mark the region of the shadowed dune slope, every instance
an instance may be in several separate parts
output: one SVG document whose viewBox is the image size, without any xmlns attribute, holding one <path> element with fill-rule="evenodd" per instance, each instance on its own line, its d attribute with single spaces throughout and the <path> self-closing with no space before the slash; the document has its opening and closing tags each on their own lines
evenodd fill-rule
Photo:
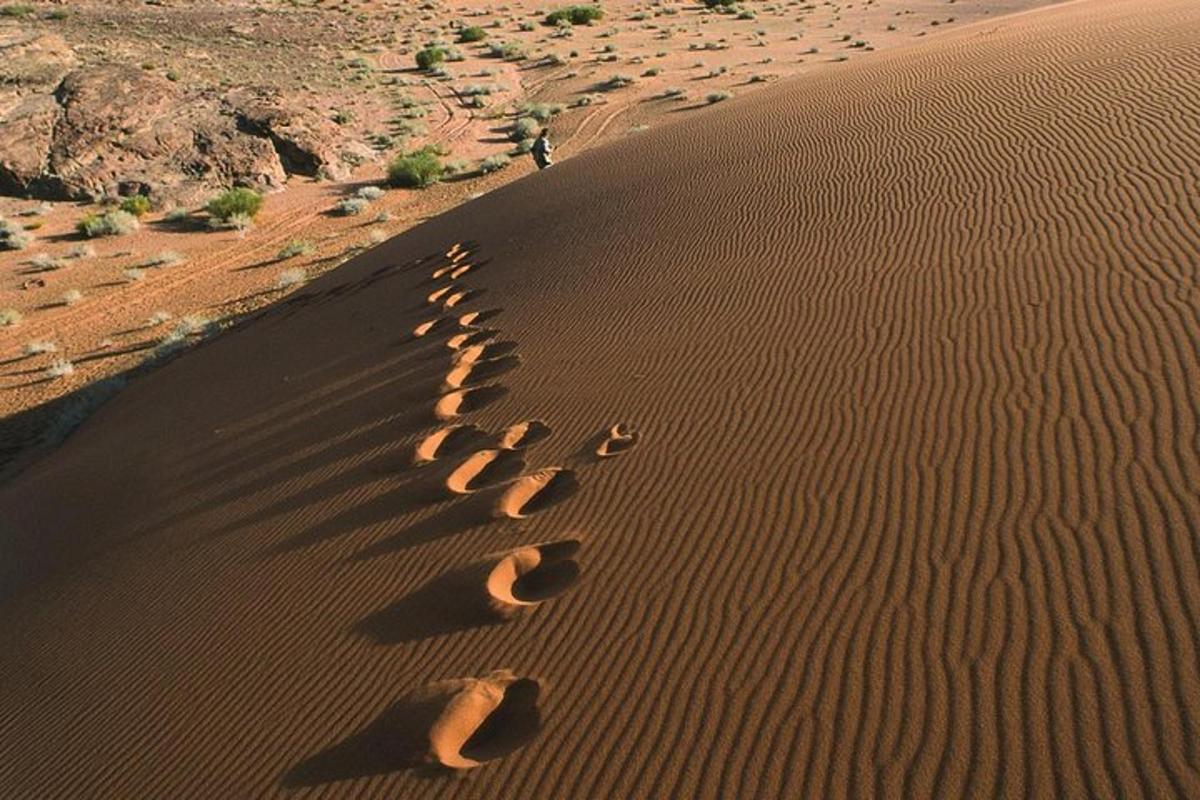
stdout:
<svg viewBox="0 0 1200 800">
<path fill-rule="evenodd" d="M 756 93 L 559 165 L 430 221 L 325 277 L 281 308 L 137 381 L 53 453 L 1 490 L 0 784 L 6 797 L 242 797 L 272 795 L 510 798 L 1200 796 L 1200 288 L 1200 5 L 1191 0 L 1083 1 L 982 25 Z M 463 749 L 482 765 L 461 778 L 414 768 L 391 747 L 428 738 L 410 693 L 501 669 L 537 682 L 522 716 L 495 715 Z M 514 618 L 485 616 L 487 576 L 465 568 L 518 547 L 578 539 L 570 577 Z M 510 469 L 480 471 L 460 494 L 446 480 L 477 452 L 505 447 L 505 427 L 543 419 L 547 435 L 503 460 L 542 481 L 517 485 Z M 448 311 L 433 295 L 452 244 L 475 266 L 454 282 L 468 296 Z M 620 458 L 598 458 L 597 445 L 618 420 L 640 437 Z M 447 372 L 473 359 L 452 402 L 442 402 Z M 462 330 L 460 315 L 489 311 L 479 330 Z"/>
</svg>

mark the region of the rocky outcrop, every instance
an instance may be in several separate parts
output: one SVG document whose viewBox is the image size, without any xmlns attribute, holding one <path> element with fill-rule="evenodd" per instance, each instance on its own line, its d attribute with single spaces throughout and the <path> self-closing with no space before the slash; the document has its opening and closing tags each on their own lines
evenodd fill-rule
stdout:
<svg viewBox="0 0 1200 800">
<path fill-rule="evenodd" d="M 135 193 L 186 201 L 225 186 L 245 185 L 267 190 L 280 187 L 290 174 L 343 178 L 341 130 L 318 111 L 275 96 L 240 91 L 218 98 L 187 91 L 157 74 L 126 65 L 78 68 L 73 54 L 60 38 L 42 36 L 0 45 L 0 55 L 7 56 L 0 73 L 0 192 L 51 199 L 89 199 Z"/>
</svg>

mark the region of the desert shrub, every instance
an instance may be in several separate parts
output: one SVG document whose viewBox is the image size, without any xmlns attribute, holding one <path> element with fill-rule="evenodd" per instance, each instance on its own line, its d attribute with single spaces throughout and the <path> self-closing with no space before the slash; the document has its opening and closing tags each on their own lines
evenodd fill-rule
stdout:
<svg viewBox="0 0 1200 800">
<path fill-rule="evenodd" d="M 90 238 L 102 236 L 111 236 L 124 235 L 136 230 L 139 226 L 137 219 L 132 213 L 118 209 L 113 209 L 99 214 L 87 214 L 77 223 L 76 228 L 78 232 Z"/>
<path fill-rule="evenodd" d="M 517 142 L 534 137 L 541 128 L 537 120 L 531 117 L 522 117 L 517 119 L 509 133 L 509 137 L 512 141 Z"/>
<path fill-rule="evenodd" d="M 513 43 L 491 43 L 488 48 L 490 54 L 494 57 L 506 60 L 520 60 L 525 58 L 525 53 L 523 49 L 519 44 Z"/>
<path fill-rule="evenodd" d="M 142 267 L 166 267 L 175 266 L 182 263 L 185 259 L 176 251 L 162 251 L 144 260 L 140 265 Z"/>
<path fill-rule="evenodd" d="M 138 282 L 144 279 L 146 275 L 145 270 L 141 268 L 132 267 L 124 270 L 123 275 L 128 282 Z"/>
<path fill-rule="evenodd" d="M 377 200 L 383 197 L 385 193 L 383 189 L 377 186 L 371 185 L 361 187 L 356 191 L 355 196 L 369 202 Z"/>
<path fill-rule="evenodd" d="M 311 253 L 315 250 L 312 244 L 304 240 L 293 239 L 286 244 L 277 254 L 276 259 L 281 261 L 302 255 L 306 255 Z"/>
<path fill-rule="evenodd" d="M 44 373 L 48 379 L 64 377 L 71 375 L 75 372 L 75 368 L 72 362 L 62 359 L 55 361 L 46 368 Z"/>
<path fill-rule="evenodd" d="M 519 109 L 519 113 L 525 117 L 531 117 L 540 122 L 545 122 L 563 111 L 563 106 L 558 104 L 532 103 L 525 103 Z"/>
<path fill-rule="evenodd" d="M 150 211 L 151 205 L 149 198 L 143 195 L 134 195 L 124 199 L 118 206 L 119 209 L 128 213 L 135 217 L 140 218 Z"/>
<path fill-rule="evenodd" d="M 0 218 L 0 250 L 25 250 L 34 242 L 34 236 L 26 231 L 16 223 Z"/>
<path fill-rule="evenodd" d="M 610 90 L 622 88 L 631 85 L 634 81 L 633 77 L 625 75 L 618 74 L 611 77 L 602 83 L 599 88 Z"/>
<path fill-rule="evenodd" d="M 34 6 L 26 4 L 13 4 L 0 7 L 0 16 L 4 17 L 23 18 L 33 14 L 35 10 Z"/>
<path fill-rule="evenodd" d="M 719 7 L 729 8 L 736 5 L 736 0 L 702 0 L 704 5 L 709 8 L 721 8 Z"/>
<path fill-rule="evenodd" d="M 304 270 L 299 268 L 292 268 L 284 271 L 278 276 L 277 287 L 281 289 L 297 285 L 303 283 L 306 279 L 306 274 Z"/>
<path fill-rule="evenodd" d="M 165 222 L 172 223 L 179 223 L 185 221 L 190 217 L 190 213 L 187 209 L 179 208 L 174 208 L 167 212 L 163 218 Z"/>
<path fill-rule="evenodd" d="M 415 56 L 415 61 L 418 68 L 424 70 L 428 70 L 446 60 L 446 49 L 436 46 L 431 46 L 418 51 Z"/>
<path fill-rule="evenodd" d="M 444 168 L 435 148 L 427 147 L 396 157 L 388 166 L 388 181 L 391 185 L 408 188 L 424 188 L 436 182 L 444 172 Z"/>
<path fill-rule="evenodd" d="M 368 240 L 373 244 L 380 244 L 387 240 L 388 236 L 387 232 L 380 228 L 372 228 L 368 233 Z"/>
<path fill-rule="evenodd" d="M 482 41 L 487 38 L 487 33 L 482 27 L 476 26 L 469 26 L 459 31 L 459 41 L 463 43 L 470 43 Z"/>
<path fill-rule="evenodd" d="M 36 340 L 27 343 L 23 349 L 25 355 L 30 356 L 40 354 L 57 352 L 57 346 L 54 342 L 46 340 Z"/>
<path fill-rule="evenodd" d="M 84 299 L 83 293 L 77 289 L 71 289 L 64 293 L 62 300 L 62 304 L 69 306 L 77 304 Z"/>
<path fill-rule="evenodd" d="M 752 10 L 746 9 L 741 9 L 737 14 L 736 18 L 739 20 L 752 20 L 756 19 L 756 14 Z"/>
<path fill-rule="evenodd" d="M 0 327 L 8 327 L 17 325 L 22 321 L 23 315 L 16 309 L 8 308 L 10 309 L 0 309 Z"/>
<path fill-rule="evenodd" d="M 546 25 L 556 25 L 564 21 L 574 25 L 585 25 L 603 18 L 603 10 L 597 5 L 572 5 L 555 10 L 548 14 L 545 19 Z"/>
<path fill-rule="evenodd" d="M 96 249 L 90 244 L 84 243 L 72 247 L 67 253 L 67 258 L 76 259 L 82 259 L 93 258 L 96 254 Z"/>
<path fill-rule="evenodd" d="M 211 217 L 232 227 L 239 227 L 235 224 L 235 217 L 244 217 L 251 220 L 259 213 L 263 202 L 263 195 L 251 189 L 242 187 L 236 187 L 225 191 L 212 199 L 206 204 L 205 209 Z"/>
<path fill-rule="evenodd" d="M 642 73 L 642 77 L 655 77 L 661 73 L 661 69 L 657 68 L 649 68 Z"/>
<path fill-rule="evenodd" d="M 62 260 L 54 257 L 47 253 L 39 253 L 31 258 L 29 261 L 30 266 L 34 267 L 37 271 L 50 271 L 59 269 L 64 265 Z"/>
<path fill-rule="evenodd" d="M 497 154 L 488 156 L 481 160 L 479 166 L 480 173 L 487 174 L 498 171 L 506 167 L 511 163 L 511 159 L 505 154 Z"/>
<path fill-rule="evenodd" d="M 172 314 L 164 310 L 160 310 L 155 312 L 147 319 L 146 323 L 147 327 L 155 327 L 164 323 L 172 319 Z"/>
<path fill-rule="evenodd" d="M 335 205 L 334 209 L 337 214 L 344 216 L 351 216 L 361 214 L 369 205 L 369 201 L 361 197 L 350 197 L 339 200 Z"/>
<path fill-rule="evenodd" d="M 710 104 L 720 102 L 731 98 L 734 96 L 732 92 L 721 90 L 723 91 L 717 91 L 710 93 L 706 96 L 706 101 Z"/>
<path fill-rule="evenodd" d="M 666 99 L 678 99 L 686 97 L 686 92 L 681 88 L 675 87 L 671 87 L 664 90 L 660 95 L 661 98 Z"/>
<path fill-rule="evenodd" d="M 444 163 L 444 173 L 450 175 L 461 175 L 468 172 L 472 167 L 472 163 L 465 159 L 456 159 Z"/>
</svg>

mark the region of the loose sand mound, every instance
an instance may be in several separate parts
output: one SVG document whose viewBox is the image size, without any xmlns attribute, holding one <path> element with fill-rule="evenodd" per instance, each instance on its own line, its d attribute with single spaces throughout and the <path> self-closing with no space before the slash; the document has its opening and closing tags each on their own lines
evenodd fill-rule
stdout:
<svg viewBox="0 0 1200 800">
<path fill-rule="evenodd" d="M 133 384 L 53 454 L 1 491 L 0 782 L 6 797 L 240 797 L 317 792 L 327 796 L 530 798 L 915 796 L 1200 796 L 1200 460 L 1197 419 L 1200 408 L 1200 5 L 1190 0 L 1084 1 L 956 32 L 926 46 L 867 57 L 563 163 L 436 219 L 313 284 L 288 305 Z M 533 613 L 502 621 L 461 614 L 442 580 L 491 553 L 564 538 L 587 530 L 587 575 Z M 514 697 L 436 727 L 446 704 L 408 704 L 418 687 L 505 667 L 540 681 L 513 681 Z M 444 480 L 475 451 L 522 442 L 509 426 L 544 419 L 523 475 L 449 493 Z M 498 340 L 518 342 L 521 367 L 443 395 L 456 350 Z M 619 420 L 642 437 L 619 458 L 598 458 L 596 435 Z M 433 272 L 451 264 L 482 263 L 429 305 Z M 488 762 L 464 780 L 422 773 L 432 760 Z M 433 440 L 441 419 L 479 427 Z"/>
</svg>

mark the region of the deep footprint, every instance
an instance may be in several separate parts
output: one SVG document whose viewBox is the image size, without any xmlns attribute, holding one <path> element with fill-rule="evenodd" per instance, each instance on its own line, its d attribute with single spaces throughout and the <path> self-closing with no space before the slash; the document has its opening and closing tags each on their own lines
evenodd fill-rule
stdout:
<svg viewBox="0 0 1200 800">
<path fill-rule="evenodd" d="M 510 426 L 501 433 L 497 446 L 504 449 L 523 450 L 549 437 L 552 431 L 542 420 L 535 419 L 520 422 Z"/>
<path fill-rule="evenodd" d="M 640 433 L 623 424 L 617 424 L 610 429 L 595 451 L 597 456 L 603 458 L 611 457 L 627 451 L 636 445 L 640 438 Z"/>
<path fill-rule="evenodd" d="M 413 460 L 413 464 L 422 464 L 434 461 L 440 457 L 456 452 L 469 443 L 479 438 L 483 432 L 479 427 L 473 424 L 453 424 L 441 428 L 427 436 L 416 445 Z"/>
<path fill-rule="evenodd" d="M 469 494 L 487 486 L 501 483 L 518 475 L 525 467 L 525 460 L 517 451 L 494 449 L 488 449 L 474 453 L 455 469 L 446 479 L 446 488 L 456 494 Z"/>
<path fill-rule="evenodd" d="M 487 381 L 518 367 L 521 363 L 520 355 L 511 354 L 497 358 L 473 362 L 461 363 L 453 367 L 444 380 L 445 387 L 449 389 L 461 388 L 469 383 L 477 383 Z"/>
<path fill-rule="evenodd" d="M 483 328 L 464 332 L 450 337 L 447 341 L 447 347 L 454 350 L 459 350 L 471 346 L 485 342 L 499 335 L 500 329 Z"/>
<path fill-rule="evenodd" d="M 535 606 L 564 592 L 578 579 L 580 572 L 579 565 L 572 558 L 582 546 L 578 539 L 568 539 L 513 550 L 500 559 L 489 573 L 486 586 L 494 610 L 507 619 L 527 608 Z"/>
<path fill-rule="evenodd" d="M 578 483 L 575 473 L 571 470 L 558 467 L 548 467 L 521 477 L 511 483 L 499 498 L 494 511 L 496 516 L 517 519 L 527 518 L 571 496 L 578 488 Z"/>
<path fill-rule="evenodd" d="M 441 420 L 449 420 L 466 413 L 477 410 L 505 395 L 508 390 L 497 383 L 468 389 L 462 389 L 451 392 L 439 399 L 435 406 L 434 411 L 436 417 Z"/>
</svg>

